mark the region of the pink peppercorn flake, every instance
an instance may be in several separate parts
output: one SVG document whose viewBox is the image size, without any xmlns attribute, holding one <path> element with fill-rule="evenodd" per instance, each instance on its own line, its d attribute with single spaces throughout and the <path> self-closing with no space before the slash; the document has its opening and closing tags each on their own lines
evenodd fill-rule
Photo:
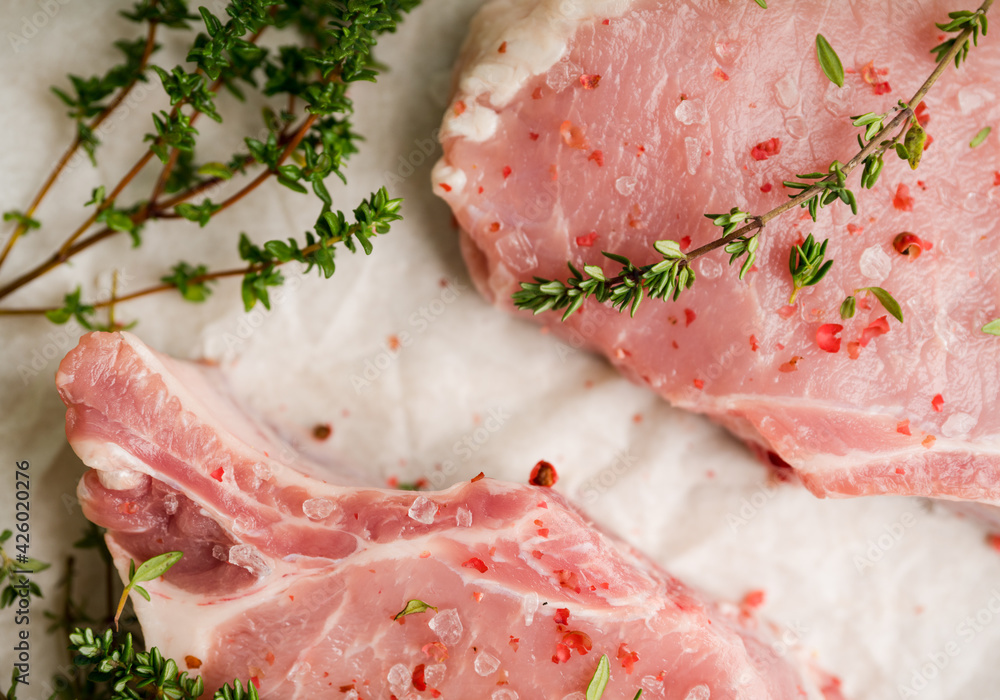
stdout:
<svg viewBox="0 0 1000 700">
<path fill-rule="evenodd" d="M 598 236 L 597 232 L 591 232 L 587 234 L 582 236 L 577 236 L 575 240 L 577 246 L 584 247 L 592 247 L 596 241 Z"/>
<path fill-rule="evenodd" d="M 863 332 L 860 342 L 861 347 L 866 347 L 869 342 L 875 338 L 888 333 L 890 329 L 886 316 L 882 316 L 869 324 Z"/>
<path fill-rule="evenodd" d="M 830 353 L 838 353 L 841 347 L 841 339 L 839 335 L 843 329 L 842 324 L 823 324 L 817 329 L 816 338 L 817 345 L 823 350 Z"/>
<path fill-rule="evenodd" d="M 933 397 L 931 402 L 933 408 L 935 412 L 942 412 L 943 408 L 944 400 L 942 394 L 939 393 Z"/>
<path fill-rule="evenodd" d="M 223 478 L 224 472 L 224 468 L 220 467 L 211 473 L 211 477 L 215 479 L 221 483 Z"/>
<path fill-rule="evenodd" d="M 770 183 L 766 183 L 760 187 L 761 192 L 766 193 L 768 193 L 772 191 L 772 184 Z"/>
<path fill-rule="evenodd" d="M 503 178 L 506 179 L 510 176 L 512 172 L 512 168 L 509 166 L 504 166 L 502 173 Z"/>
<path fill-rule="evenodd" d="M 604 161 L 603 152 L 600 150 L 594 150 L 588 157 L 588 161 L 593 161 L 600 167 L 604 166 Z"/>
<path fill-rule="evenodd" d="M 909 187 L 904 184 L 899 184 L 893 199 L 893 206 L 900 211 L 912 211 L 913 209 L 914 200 L 910 193 Z"/>
<path fill-rule="evenodd" d="M 695 321 L 697 317 L 696 313 L 692 309 L 686 308 L 684 310 L 686 323 L 685 324 L 686 327 L 691 325 Z"/>
<path fill-rule="evenodd" d="M 713 73 L 714 79 L 718 81 L 728 81 L 729 77 L 726 73 L 719 68 L 716 68 Z"/>
<path fill-rule="evenodd" d="M 779 138 L 772 138 L 757 144 L 751 150 L 751 156 L 757 161 L 763 161 L 768 159 L 773 156 L 778 155 L 781 151 L 781 142 Z"/>
<path fill-rule="evenodd" d="M 440 183 L 440 187 L 446 192 L 451 192 L 452 188 L 449 184 L 445 183 Z"/>
<path fill-rule="evenodd" d="M 591 74 L 585 74 L 580 76 L 579 81 L 583 88 L 589 90 L 595 89 L 598 85 L 601 79 L 601 75 Z"/>
<path fill-rule="evenodd" d="M 903 435 L 911 436 L 911 433 L 909 423 L 909 419 L 905 419 L 905 420 L 898 422 L 896 429 L 897 432 Z"/>
<path fill-rule="evenodd" d="M 473 568 L 481 573 L 485 573 L 488 569 L 485 563 L 479 558 L 474 557 L 463 562 L 462 566 L 465 568 Z"/>
</svg>

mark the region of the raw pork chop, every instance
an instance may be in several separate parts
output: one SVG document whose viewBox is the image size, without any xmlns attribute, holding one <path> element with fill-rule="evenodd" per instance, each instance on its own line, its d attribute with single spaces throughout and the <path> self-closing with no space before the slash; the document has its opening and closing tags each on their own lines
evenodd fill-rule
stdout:
<svg viewBox="0 0 1000 700">
<path fill-rule="evenodd" d="M 773 651 L 767 626 L 733 608 L 707 603 L 644 557 L 600 532 L 558 494 L 548 489 L 480 479 L 437 492 L 420 493 L 334 485 L 303 475 L 273 439 L 228 397 L 217 369 L 176 361 L 153 352 L 128 333 L 86 335 L 60 366 L 57 382 L 67 409 L 69 442 L 91 469 L 80 483 L 79 496 L 88 518 L 109 530 L 107 540 L 123 576 L 130 558 L 140 561 L 165 551 L 182 550 L 185 556 L 165 577 L 148 585 L 153 601 L 134 600 L 147 642 L 202 673 L 209 689 L 231 679 L 252 677 L 267 698 L 442 698 L 507 700 L 582 698 L 603 653 L 612 661 L 606 700 L 631 699 L 640 687 L 649 698 L 747 698 L 762 699 L 841 698 L 836 681 Z M 414 598 L 438 608 L 392 620 Z"/>
<path fill-rule="evenodd" d="M 496 305 L 509 310 L 519 282 L 539 277 L 567 279 L 566 260 L 618 269 L 600 251 L 619 252 L 642 264 L 657 260 L 652 241 L 673 238 L 689 251 L 713 239 L 717 230 L 702 215 L 738 207 L 760 214 L 787 200 L 782 181 L 850 158 L 858 150 L 849 116 L 888 109 L 912 95 L 934 67 L 929 49 L 945 37 L 933 24 L 972 4 L 939 0 L 774 2 L 764 11 L 751 0 L 708 1 L 492 0 L 476 18 L 461 57 L 454 98 L 442 125 L 443 158 L 434 170 L 434 190 L 451 205 L 461 229 L 463 252 L 479 289 Z M 767 225 L 755 269 L 741 283 L 720 250 L 695 262 L 696 285 L 676 302 L 645 301 L 634 320 L 590 301 L 563 326 L 553 311 L 540 316 L 570 343 L 598 350 L 636 382 L 647 384 L 677 406 L 709 415 L 774 463 L 789 462 L 818 497 L 896 493 L 1000 503 L 1000 340 L 979 330 L 1000 313 L 1000 143 L 995 128 L 1000 119 L 1000 43 L 991 32 L 958 72 L 950 66 L 919 112 L 933 141 L 917 171 L 889 155 L 880 182 L 871 192 L 851 181 L 861 203 L 857 217 L 839 203 L 821 211 L 818 224 L 796 210 Z M 789 250 L 809 233 L 830 240 L 831 273 L 790 305 Z M 839 304 L 857 288 L 886 288 L 902 303 L 906 323 L 897 323 L 876 300 L 865 299 L 853 320 L 841 321 Z M 842 90 L 823 76 L 814 53 L 816 33 L 823 33 L 838 52 L 847 72 Z M 930 244 L 919 257 L 897 253 L 892 242 L 905 231 Z M 975 149 L 969 143 L 988 124 L 995 132 Z"/>
</svg>

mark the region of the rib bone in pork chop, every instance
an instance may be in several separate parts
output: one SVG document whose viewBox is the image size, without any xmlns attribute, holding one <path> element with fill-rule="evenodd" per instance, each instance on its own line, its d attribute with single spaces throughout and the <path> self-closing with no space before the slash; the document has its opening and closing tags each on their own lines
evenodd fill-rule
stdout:
<svg viewBox="0 0 1000 700">
<path fill-rule="evenodd" d="M 477 16 L 461 56 L 455 92 L 440 132 L 445 154 L 434 171 L 434 190 L 450 204 L 460 225 L 463 251 L 478 287 L 494 304 L 510 310 L 518 283 L 534 278 L 567 279 L 567 265 L 601 264 L 610 276 L 619 268 L 600 251 L 624 253 L 639 265 L 657 261 L 653 241 L 672 238 L 689 252 L 721 234 L 702 215 L 740 208 L 759 215 L 788 200 L 783 181 L 845 161 L 858 151 L 850 116 L 887 110 L 911 96 L 935 66 L 929 50 L 945 37 L 933 24 L 973 2 L 845 0 L 774 3 L 765 11 L 751 1 L 493 0 Z M 766 225 L 755 267 L 741 283 L 720 250 L 694 262 L 697 281 L 677 302 L 644 301 L 634 320 L 591 301 L 563 325 L 555 311 L 539 317 L 570 342 L 602 352 L 629 377 L 651 387 L 675 405 L 709 415 L 760 452 L 791 464 L 817 496 L 909 494 L 1000 503 L 1000 340 L 979 330 L 1000 312 L 1000 142 L 995 133 L 974 149 L 969 143 L 982 128 L 1000 122 L 1000 43 L 993 34 L 981 39 L 959 71 L 950 66 L 917 112 L 932 140 L 917 171 L 889 153 L 879 184 L 869 192 L 852 180 L 861 208 L 856 216 L 839 203 L 821 210 L 817 224 L 797 209 Z M 828 243 L 833 269 L 819 285 L 804 289 L 790 306 L 789 250 L 809 234 Z M 885 287 L 902 305 L 906 323 L 900 324 L 870 295 L 861 294 L 856 316 L 842 321 L 838 307 L 855 289 Z M 843 89 L 824 77 L 816 57 L 815 38 L 820 32 L 834 45 L 846 69 Z M 914 246 L 893 244 L 905 232 Z"/>
<path fill-rule="evenodd" d="M 773 650 L 768 626 L 707 602 L 644 557 L 602 533 L 551 489 L 479 479 L 442 491 L 421 493 L 336 485 L 305 476 L 286 458 L 289 452 L 230 398 L 218 369 L 174 360 L 153 352 L 129 333 L 86 335 L 61 364 L 56 382 L 67 409 L 68 440 L 90 469 L 78 486 L 86 517 L 108 529 L 107 542 L 123 576 L 131 558 L 140 561 L 169 550 L 182 550 L 184 557 L 166 576 L 147 585 L 153 601 L 134 600 L 147 642 L 203 675 L 209 689 L 236 678 L 253 678 L 266 698 L 303 698 L 553 700 L 582 697 L 603 653 L 611 659 L 611 677 L 604 700 L 631 699 L 640 687 L 649 698 L 746 698 L 779 700 L 841 698 L 836 681 Z M 413 599 L 438 608 L 392 620 Z"/>
</svg>

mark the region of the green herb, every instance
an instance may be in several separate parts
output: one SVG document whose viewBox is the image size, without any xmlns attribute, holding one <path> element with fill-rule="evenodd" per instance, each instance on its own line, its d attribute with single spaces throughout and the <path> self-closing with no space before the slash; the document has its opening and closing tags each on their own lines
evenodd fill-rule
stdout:
<svg viewBox="0 0 1000 700">
<path fill-rule="evenodd" d="M 761 8 L 766 9 L 768 8 L 766 0 L 755 0 L 756 4 L 760 6 Z"/>
<path fill-rule="evenodd" d="M 853 125 L 865 130 L 857 138 L 860 151 L 844 164 L 834 160 L 824 171 L 799 175 L 800 181 L 785 181 L 785 186 L 798 191 L 783 204 L 763 214 L 753 215 L 735 208 L 727 215 L 705 215 L 723 230 L 719 238 L 683 255 L 672 241 L 657 241 L 653 246 L 663 257 L 662 261 L 645 264 L 636 263 L 626 257 L 605 251 L 601 254 L 623 265 L 617 276 L 608 277 L 599 266 L 587 265 L 582 273 L 570 262 L 566 263 L 572 275 L 565 281 L 536 277 L 532 283 L 524 282 L 512 296 L 517 308 L 537 313 L 565 309 L 561 319 L 565 321 L 590 296 L 601 302 L 609 302 L 621 312 L 628 306 L 633 315 L 644 296 L 674 300 L 696 280 L 690 266 L 693 261 L 720 248 L 730 255 L 730 265 L 744 257 L 739 274 L 741 280 L 753 265 L 761 233 L 770 221 L 796 207 L 806 207 L 815 222 L 820 209 L 839 200 L 857 214 L 857 197 L 846 185 L 848 177 L 860 166 L 862 187 L 870 189 L 877 183 L 884 167 L 883 154 L 891 148 L 913 168 L 918 167 L 927 136 L 915 121 L 913 105 L 919 105 L 953 59 L 957 66 L 968 52 L 970 39 L 975 42 L 980 31 L 985 34 L 988 27 L 986 14 L 995 0 L 985 0 L 975 12 L 949 13 L 950 22 L 939 26 L 943 31 L 958 32 L 957 36 L 932 50 L 937 58 L 937 65 L 908 103 L 900 102 L 889 112 L 881 114 L 871 112 L 850 118 Z M 833 261 L 823 261 L 825 242 L 806 256 L 792 248 L 789 265 L 793 275 L 793 300 L 800 289 L 820 281 Z M 825 61 L 819 36 L 817 50 L 821 63 L 838 75 L 831 62 L 836 55 L 831 48 Z"/>
<path fill-rule="evenodd" d="M 590 682 L 586 690 L 586 700 L 600 700 L 610 679 L 610 666 L 608 657 L 605 653 L 599 661 L 598 665 Z"/>
<path fill-rule="evenodd" d="M 150 597 L 148 593 L 139 583 L 155 580 L 164 574 L 182 558 L 182 552 L 174 551 L 156 556 L 146 561 L 137 570 L 134 561 L 130 560 L 129 575 L 129 580 L 122 593 L 114 618 L 114 623 L 117 630 L 119 618 L 130 593 L 133 589 L 149 601 Z"/>
<path fill-rule="evenodd" d="M 865 287 L 855 291 L 855 294 L 868 291 L 872 293 L 889 313 L 900 322 L 903 323 L 904 319 L 900 305 L 889 292 L 882 288 L 878 287 Z"/>
<path fill-rule="evenodd" d="M 407 602 L 402 610 L 393 617 L 393 620 L 396 620 L 407 615 L 426 612 L 428 610 L 433 610 L 437 612 L 438 608 L 417 599 L 412 599 Z"/>
<path fill-rule="evenodd" d="M 125 17 L 145 26 L 145 36 L 117 44 L 124 59 L 103 76 L 69 78 L 70 88 L 54 90 L 76 124 L 77 136 L 26 210 L 8 212 L 4 218 L 17 226 L 0 253 L 0 269 L 22 235 L 41 224 L 32 216 L 78 149 L 96 159 L 98 126 L 114 112 L 138 82 L 158 81 L 171 107 L 150 115 L 152 126 L 136 164 L 113 185 L 96 187 L 85 220 L 69 234 L 54 253 L 0 284 L 0 300 L 38 279 L 85 250 L 115 236 L 127 234 L 138 249 L 153 222 L 180 218 L 207 228 L 221 212 L 242 202 L 269 179 L 296 193 L 315 195 L 319 211 L 313 227 L 302 238 L 253 244 L 248 235 L 240 235 L 237 250 L 244 265 L 231 269 L 214 269 L 196 262 L 178 262 L 152 286 L 115 298 L 84 300 L 78 288 L 58 307 L 0 308 L 0 315 L 43 315 L 60 324 L 74 317 L 86 328 L 117 328 L 112 321 L 114 304 L 173 289 L 186 301 L 199 302 L 209 297 L 209 283 L 228 277 L 242 278 L 241 295 L 247 311 L 259 302 L 269 306 L 269 290 L 285 282 L 277 267 L 295 261 L 325 277 L 333 275 L 335 246 L 372 253 L 372 237 L 388 232 L 391 224 L 400 219 L 401 200 L 391 198 L 383 187 L 356 206 L 352 217 L 336 209 L 327 183 L 331 175 L 345 182 L 344 164 L 358 149 L 360 138 L 351 122 L 353 103 L 347 92 L 354 82 L 375 81 L 383 67 L 371 55 L 379 36 L 392 32 L 419 0 L 354 0 L 344 3 L 321 0 L 231 0 L 219 16 L 203 7 L 193 14 L 186 0 L 138 0 Z M 198 120 L 203 115 L 220 123 L 225 117 L 218 96 L 223 89 L 242 102 L 254 91 L 266 102 L 263 133 L 244 138 L 244 148 L 226 160 L 199 161 L 203 137 Z M 199 24 L 202 30 L 193 36 L 183 66 L 156 66 L 149 61 L 159 47 L 157 36 L 166 29 L 189 30 Z M 150 165 L 160 168 L 150 194 L 126 203 L 122 193 Z M 275 49 L 261 47 L 260 34 L 277 29 L 294 40 Z M 237 189 L 227 196 L 208 199 L 206 193 L 228 181 Z M 99 323 L 95 317 L 101 309 L 108 309 L 108 323 Z"/>
<path fill-rule="evenodd" d="M 970 143 L 970 148 L 975 148 L 982 144 L 987 139 L 991 132 L 992 128 L 988 126 L 980 130 L 972 140 Z"/>
<path fill-rule="evenodd" d="M 110 629 L 99 635 L 91 629 L 76 629 L 70 636 L 70 649 L 75 655 L 74 663 L 102 693 L 94 697 L 118 699 L 167 698 L 174 700 L 195 700 L 203 695 L 205 690 L 202 678 L 189 678 L 187 672 L 180 672 L 177 663 L 172 659 L 165 659 L 156 647 L 147 652 L 137 651 L 134 647 L 132 634 L 125 634 L 123 639 L 117 639 Z M 227 685 L 213 693 L 214 700 L 257 700 L 258 696 L 255 684 L 248 682 L 245 691 L 239 680 L 231 686 Z"/>
<path fill-rule="evenodd" d="M 985 333 L 991 335 L 1000 336 L 1000 319 L 994 319 L 983 326 L 981 330 Z"/>
<path fill-rule="evenodd" d="M 643 690 L 641 689 L 640 688 L 634 697 L 633 700 L 639 700 L 643 694 Z"/>
<path fill-rule="evenodd" d="M 842 303 L 839 312 L 842 319 L 845 320 L 852 318 L 855 314 L 856 310 L 856 297 L 850 294 Z"/>
<path fill-rule="evenodd" d="M 789 304 L 793 304 L 798 293 L 803 288 L 817 284 L 827 273 L 833 264 L 832 260 L 824 261 L 828 239 L 820 243 L 816 242 L 810 233 L 802 244 L 792 246 L 789 256 L 789 267 L 793 284 L 793 291 L 789 300 Z"/>
<path fill-rule="evenodd" d="M 829 80 L 839 87 L 843 87 L 844 81 L 844 72 L 842 64 L 839 57 L 826 38 L 821 34 L 817 34 L 815 42 L 817 55 L 821 68 Z"/>
<path fill-rule="evenodd" d="M 0 583 L 8 582 L 0 592 L 0 609 L 11 606 L 20 598 L 26 598 L 30 601 L 31 596 L 42 597 L 42 592 L 35 581 L 26 577 L 23 572 L 37 573 L 49 568 L 49 564 L 27 557 L 28 548 L 27 544 L 20 543 L 13 546 L 13 556 L 8 555 L 3 545 L 13 536 L 13 532 L 5 529 L 0 535 L 0 579 Z"/>
</svg>

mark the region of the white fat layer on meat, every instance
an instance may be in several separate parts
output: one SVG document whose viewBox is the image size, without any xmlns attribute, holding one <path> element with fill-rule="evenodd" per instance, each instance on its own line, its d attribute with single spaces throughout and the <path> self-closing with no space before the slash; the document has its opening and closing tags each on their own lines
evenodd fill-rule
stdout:
<svg viewBox="0 0 1000 700">
<path fill-rule="evenodd" d="M 442 126 L 442 137 L 461 136 L 474 141 L 484 141 L 495 133 L 498 122 L 496 112 L 508 105 L 531 78 L 545 73 L 566 54 L 570 40 L 584 21 L 619 17 L 632 7 L 633 0 L 494 0 L 485 5 L 473 19 L 463 51 L 469 58 L 463 62 L 464 67 L 457 77 L 456 99 L 464 103 L 466 110 L 448 110 Z M 504 43 L 504 52 L 498 51 Z"/>
<path fill-rule="evenodd" d="M 74 449 L 79 457 L 87 466 L 97 470 L 100 482 L 106 489 L 118 491 L 133 489 L 143 484 L 148 478 L 143 472 L 147 471 L 143 462 L 116 444 L 98 439 L 87 439 L 74 442 Z"/>
</svg>

